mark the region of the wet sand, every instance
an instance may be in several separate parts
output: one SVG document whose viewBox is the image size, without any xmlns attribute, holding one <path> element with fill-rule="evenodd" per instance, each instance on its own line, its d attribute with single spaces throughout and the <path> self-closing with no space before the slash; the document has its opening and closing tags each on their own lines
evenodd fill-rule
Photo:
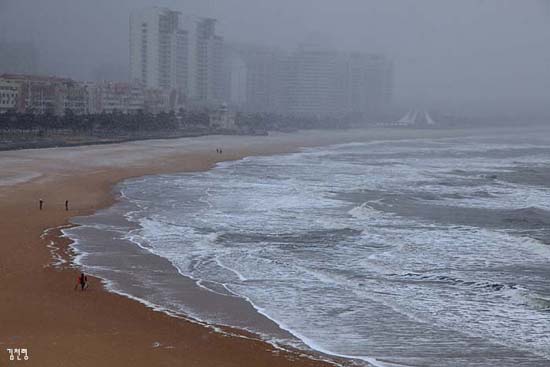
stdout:
<svg viewBox="0 0 550 367">
<path fill-rule="evenodd" d="M 295 151 L 302 147 L 359 141 L 423 137 L 441 137 L 478 134 L 472 131 L 372 129 L 331 132 L 313 131 L 262 137 L 213 136 L 209 137 L 136 142 L 102 146 L 0 152 L 0 365 L 4 365 L 10 357 L 5 348 L 28 348 L 30 360 L 23 364 L 39 366 L 165 366 L 320 366 L 329 364 L 290 352 L 283 352 L 251 336 L 229 336 L 202 325 L 154 311 L 135 301 L 107 292 L 99 279 L 90 279 L 90 289 L 85 292 L 73 291 L 79 271 L 71 266 L 71 255 L 68 240 L 59 237 L 60 230 L 52 230 L 43 235 L 46 230 L 66 225 L 71 217 L 89 214 L 114 202 L 112 187 L 121 180 L 144 175 L 209 169 L 216 162 L 236 159 L 250 155 L 271 154 Z M 39 198 L 45 201 L 44 211 L 37 210 Z M 70 200 L 70 210 L 65 212 L 64 201 Z M 60 259 L 66 262 L 58 267 L 51 265 Z M 218 147 L 223 148 L 224 155 L 215 154 Z"/>
</svg>

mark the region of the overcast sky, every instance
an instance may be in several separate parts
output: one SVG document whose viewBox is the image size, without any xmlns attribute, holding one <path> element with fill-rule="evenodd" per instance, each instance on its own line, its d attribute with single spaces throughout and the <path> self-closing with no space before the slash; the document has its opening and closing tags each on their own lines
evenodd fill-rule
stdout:
<svg viewBox="0 0 550 367">
<path fill-rule="evenodd" d="M 312 34 L 321 35 L 336 49 L 384 53 L 396 62 L 396 101 L 403 105 L 490 106 L 494 108 L 541 108 L 550 103 L 550 1 L 544 0 L 178 0 L 0 0 L 0 40 L 34 40 L 40 48 L 45 71 L 81 79 L 90 78 L 93 68 L 101 64 L 128 65 L 128 20 L 131 9 L 154 5 L 171 7 L 176 10 L 219 19 L 219 33 L 229 40 L 261 43 L 291 49 Z"/>
</svg>

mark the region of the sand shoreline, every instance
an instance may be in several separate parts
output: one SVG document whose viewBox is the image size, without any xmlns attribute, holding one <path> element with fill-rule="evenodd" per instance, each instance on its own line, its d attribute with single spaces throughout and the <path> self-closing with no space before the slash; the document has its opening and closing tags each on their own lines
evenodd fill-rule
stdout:
<svg viewBox="0 0 550 367">
<path fill-rule="evenodd" d="M 171 261 L 130 240 L 118 238 L 108 239 L 92 234 L 81 234 L 77 235 L 72 231 L 85 228 L 86 224 L 75 223 L 79 218 L 71 218 L 73 224 L 52 229 L 50 235 L 54 242 L 59 238 L 67 239 L 67 244 L 61 248 L 54 246 L 53 256 L 58 266 L 68 265 L 78 269 L 85 269 L 86 273 L 100 280 L 107 291 L 133 300 L 142 304 L 152 310 L 194 323 L 229 336 L 242 337 L 258 341 L 265 341 L 277 349 L 297 354 L 305 354 L 315 360 L 329 360 L 335 357 L 312 350 L 307 351 L 305 345 L 300 349 L 283 344 L 279 345 L 269 342 L 272 336 L 277 335 L 286 339 L 296 339 L 292 334 L 284 330 L 273 320 L 265 316 L 246 300 L 239 297 L 230 297 L 212 292 L 201 286 L 197 285 L 194 279 L 186 275 Z M 171 305 L 177 301 L 178 305 L 193 303 L 195 307 L 199 302 L 201 311 L 210 310 L 210 314 L 230 312 L 240 315 L 244 313 L 247 325 L 226 324 L 203 320 L 193 316 L 192 312 L 178 311 L 164 305 L 168 300 L 160 297 L 165 302 L 159 302 L 155 295 L 163 295 L 163 285 L 171 284 L 173 288 L 177 282 L 178 297 L 169 299 Z M 118 207 L 124 197 L 118 189 L 113 192 L 118 200 L 109 208 L 101 209 L 90 217 L 95 218 L 101 213 L 101 223 L 110 225 L 114 220 L 119 226 L 121 220 L 132 228 L 138 228 L 132 223 L 126 223 L 126 219 L 118 218 L 114 219 L 111 210 Z M 134 271 L 135 267 L 144 267 L 149 274 L 155 274 L 153 283 L 158 286 L 151 290 L 151 285 L 142 283 Z M 96 265 L 102 260 L 82 261 L 87 256 L 96 256 L 99 251 L 110 265 Z M 80 242 L 83 238 L 85 242 L 96 243 L 102 249 L 83 249 Z M 260 329 L 265 332 L 270 331 L 270 337 L 266 339 L 256 332 L 249 330 L 253 328 Z M 117 209 L 117 216 L 127 212 L 128 208 Z M 123 259 L 132 258 L 130 263 Z M 65 255 L 59 256 L 59 251 Z"/>
<path fill-rule="evenodd" d="M 294 355 L 304 357 L 313 361 L 343 366 L 346 362 L 329 355 L 323 355 L 321 352 L 300 350 L 285 346 L 272 344 L 262 338 L 254 333 L 238 328 L 225 325 L 214 324 L 198 320 L 188 315 L 178 313 L 123 292 L 113 289 L 109 285 L 109 280 L 98 276 L 88 275 L 91 282 L 99 282 L 105 291 L 141 304 L 151 311 L 162 313 L 169 317 L 199 326 L 212 331 L 223 336 L 248 340 L 254 342 L 265 343 L 276 350 Z M 54 228 L 48 229 L 43 234 L 42 239 L 51 242 L 50 250 L 52 257 L 52 262 L 49 266 L 58 270 L 63 271 L 78 270 L 81 266 L 75 262 L 75 258 L 79 256 L 80 252 L 73 247 L 74 243 L 63 232 L 63 230 L 79 226 L 72 223 Z"/>
<path fill-rule="evenodd" d="M 0 153 L 0 235 L 4 240 L 0 248 L 0 289 L 4 296 L 0 301 L 0 363 L 9 357 L 4 348 L 28 348 L 31 359 L 25 364 L 44 366 L 94 366 L 100 364 L 123 366 L 169 366 L 183 362 L 199 366 L 255 366 L 259 365 L 280 366 L 318 366 L 326 363 L 276 350 L 264 342 L 238 338 L 229 338 L 200 326 L 153 311 L 127 298 L 110 293 L 95 279 L 89 292 L 76 293 L 72 290 L 77 274 L 71 265 L 68 240 L 52 230 L 40 238 L 47 230 L 69 224 L 69 218 L 91 214 L 114 203 L 113 187 L 122 180 L 149 175 L 210 169 L 216 162 L 239 159 L 247 156 L 289 153 L 301 148 L 351 142 L 391 139 L 450 137 L 477 134 L 480 130 L 395 130 L 372 129 L 358 131 L 324 132 L 305 132 L 264 137 L 213 137 L 182 139 L 174 141 L 147 141 L 101 146 L 20 151 Z M 48 266 L 55 257 L 49 241 L 54 241 L 61 249 L 61 256 L 66 262 L 61 270 Z M 42 197 L 46 202 L 45 211 L 37 211 L 37 200 Z M 71 210 L 66 212 L 61 204 L 67 198 L 71 203 Z M 225 154 L 221 156 L 214 154 L 217 146 L 223 146 Z M 28 177 L 30 180 L 14 180 L 14 177 Z"/>
</svg>

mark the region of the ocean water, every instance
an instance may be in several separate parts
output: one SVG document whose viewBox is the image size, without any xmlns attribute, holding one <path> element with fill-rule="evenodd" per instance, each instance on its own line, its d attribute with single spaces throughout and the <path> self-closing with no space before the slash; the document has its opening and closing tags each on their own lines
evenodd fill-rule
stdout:
<svg viewBox="0 0 550 367">
<path fill-rule="evenodd" d="M 182 313 L 206 322 L 238 326 L 255 332 L 274 342 L 323 352 L 381 366 L 550 366 L 550 136 L 526 134 L 522 137 L 502 135 L 451 139 L 366 142 L 304 150 L 299 153 L 265 157 L 253 157 L 221 164 L 207 172 L 149 176 L 120 183 L 121 202 L 92 216 L 73 219 L 80 226 L 65 231 L 80 254 L 77 261 L 87 271 L 105 278 L 112 289 L 174 313 Z"/>
</svg>

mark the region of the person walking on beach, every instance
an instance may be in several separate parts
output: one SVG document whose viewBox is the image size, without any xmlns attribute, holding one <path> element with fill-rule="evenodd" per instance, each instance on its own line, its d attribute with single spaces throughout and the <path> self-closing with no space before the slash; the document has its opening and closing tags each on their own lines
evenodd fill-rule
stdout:
<svg viewBox="0 0 550 367">
<path fill-rule="evenodd" d="M 65 210 L 68 211 L 69 209 L 69 202 L 67 199 L 65 202 Z"/>
<path fill-rule="evenodd" d="M 44 202 L 42 199 L 39 199 L 39 210 L 43 210 L 43 206 Z"/>
<path fill-rule="evenodd" d="M 77 279 L 77 283 L 74 289 L 76 290 L 80 285 L 81 291 L 84 291 L 87 287 L 87 281 L 88 283 L 87 276 L 83 273 L 81 273 L 79 277 Z"/>
</svg>

